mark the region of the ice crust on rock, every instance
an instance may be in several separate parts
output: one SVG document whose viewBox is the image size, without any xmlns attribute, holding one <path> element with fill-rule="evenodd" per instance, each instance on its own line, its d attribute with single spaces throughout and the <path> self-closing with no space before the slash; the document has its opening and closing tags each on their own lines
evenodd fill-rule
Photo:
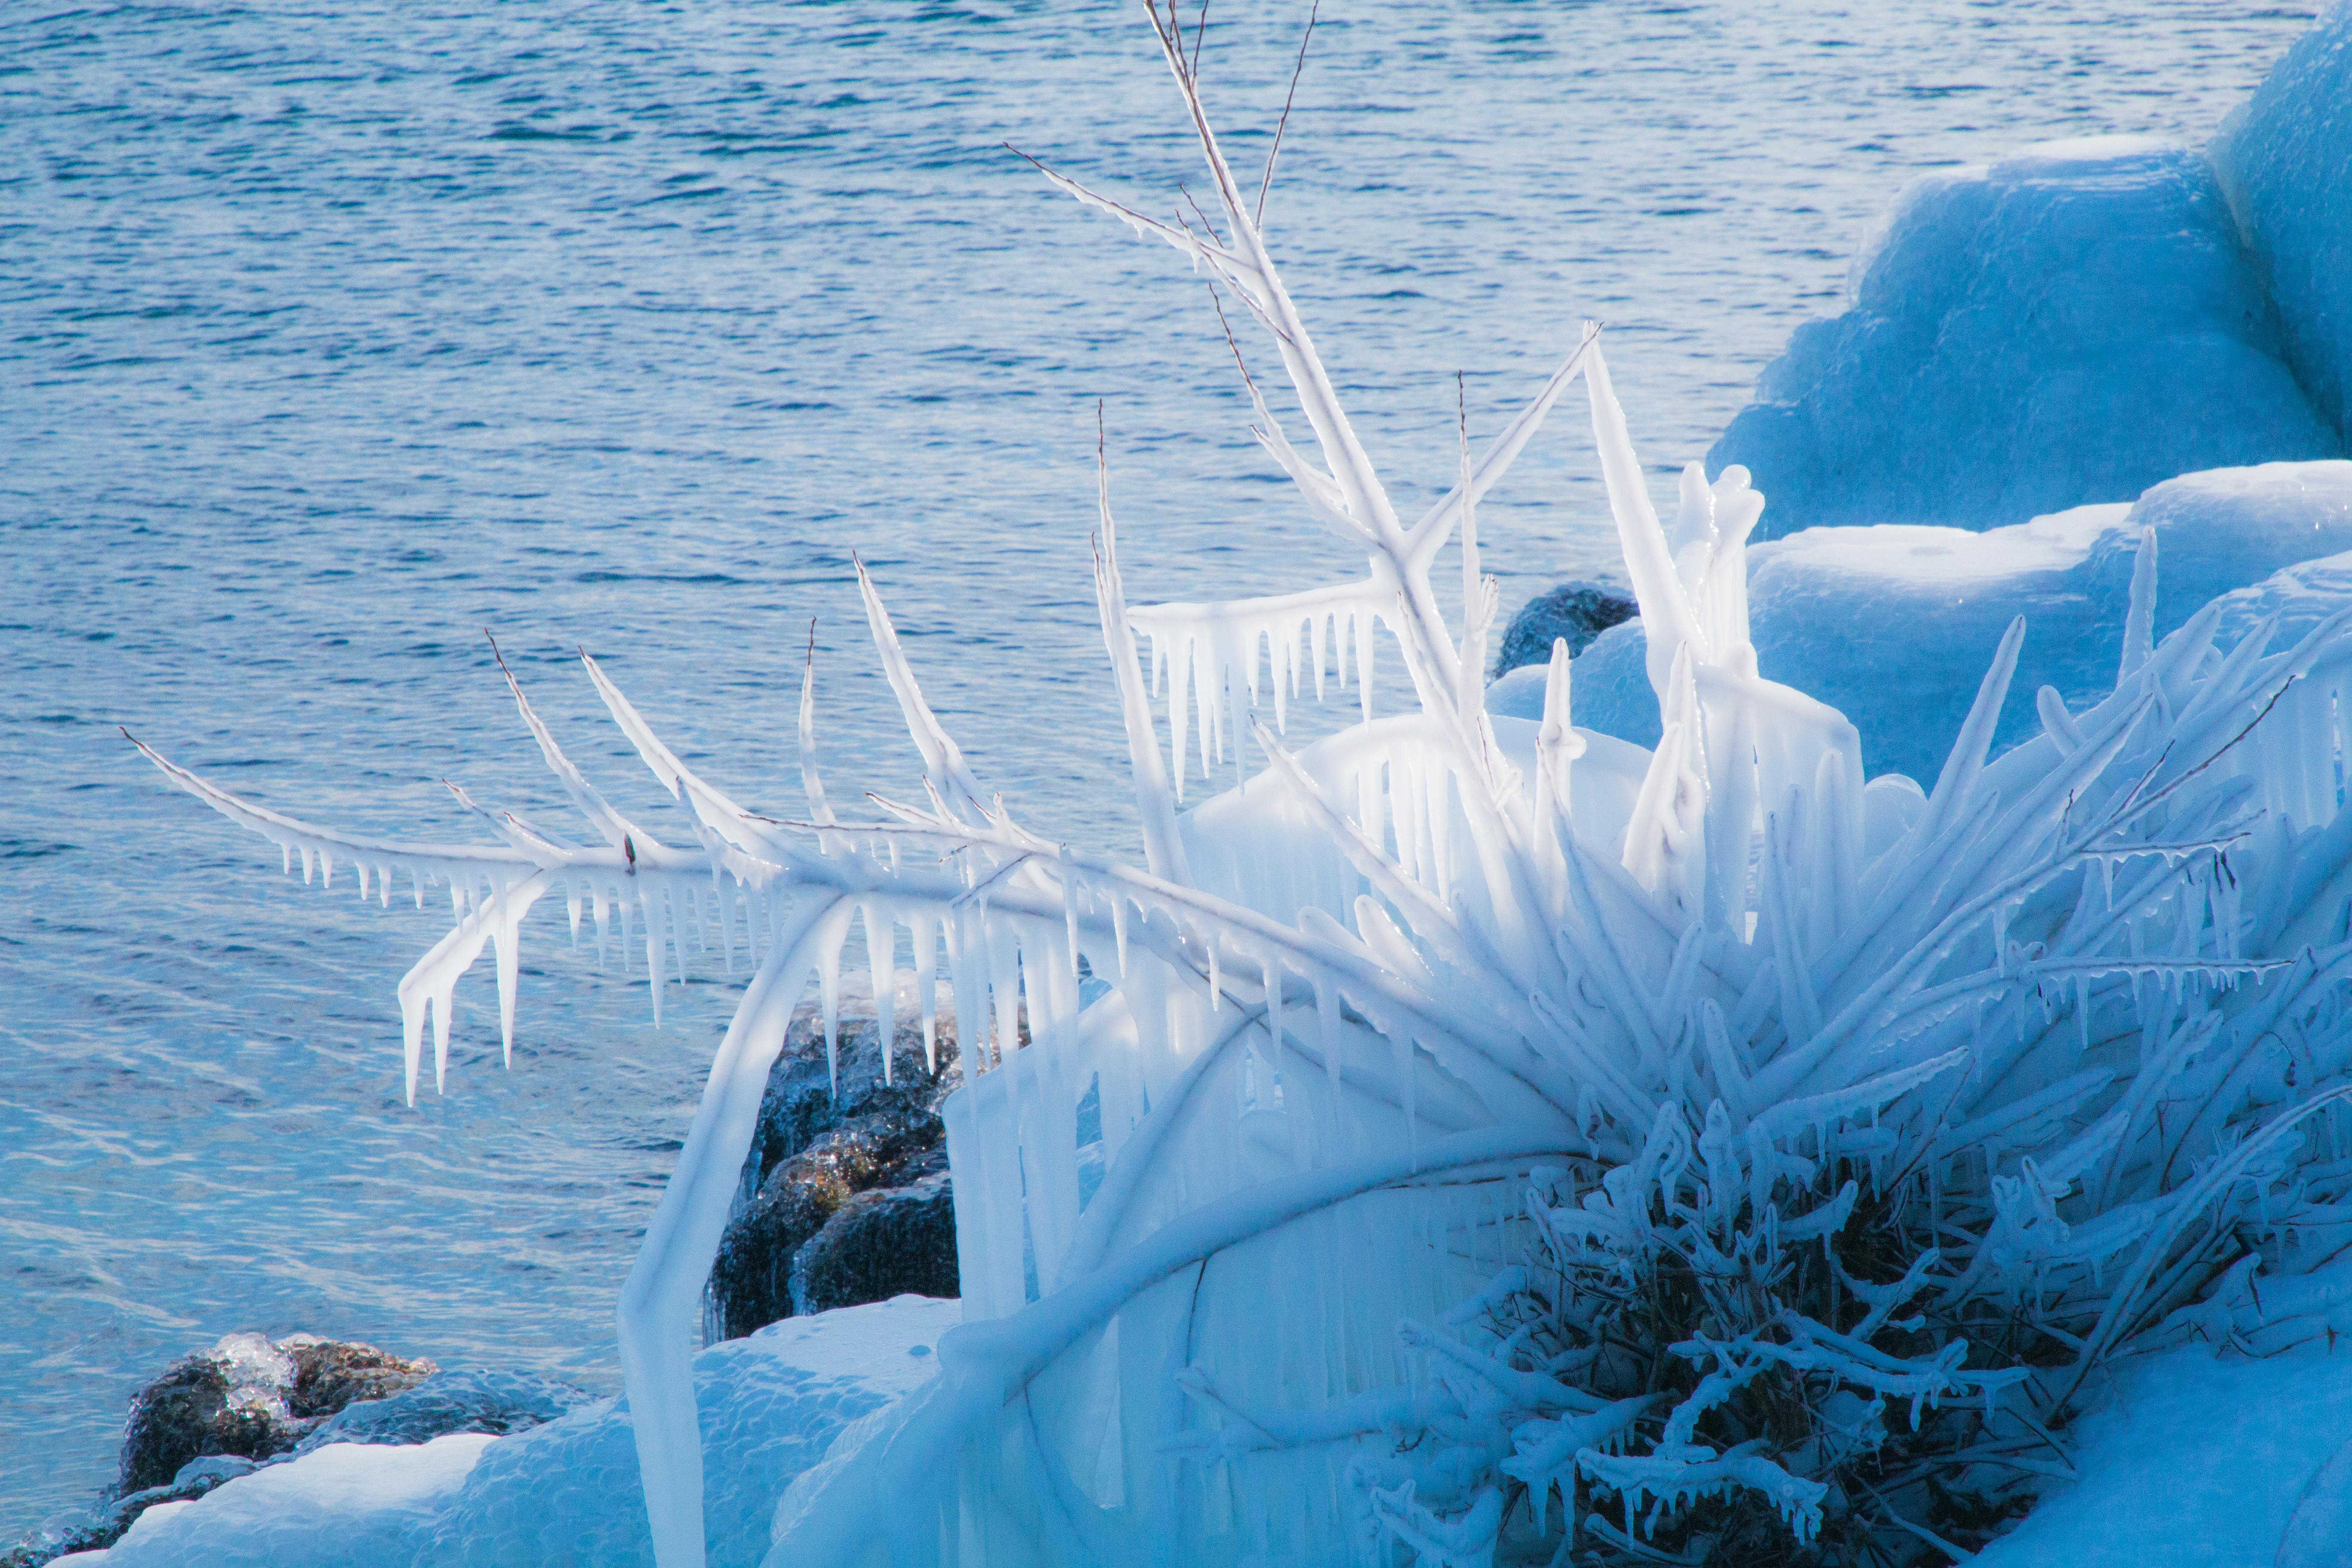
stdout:
<svg viewBox="0 0 2352 1568">
<path fill-rule="evenodd" d="M 2336 456 L 2344 449 L 2334 418 L 2316 410 L 2287 366 L 2287 337 L 2250 260 L 2213 168 L 2197 150 L 2145 138 L 2112 137 L 2039 144 L 1987 168 L 1925 174 L 1906 187 L 1853 262 L 1846 313 L 1800 326 L 1706 459 L 1709 472 L 1744 464 L 1770 502 L 1759 539 L 1820 526 L 1898 522 L 1987 529 L 2084 504 L 2126 501 L 2160 480 L 2194 470 Z M 2251 205 L 2262 216 L 2326 187 L 2335 213 L 2351 212 L 2341 175 L 2352 140 L 2336 139 L 2332 176 L 2283 144 L 2308 134 L 2286 130 L 2245 142 Z M 2295 218 L 2286 230 L 2285 268 L 2325 250 L 2321 219 Z M 2328 298 L 2343 321 L 2340 232 Z M 2315 342 L 2337 329 L 2316 319 L 2295 340 Z M 2257 128 L 2301 112 L 2299 96 Z M 2333 122 L 2348 125 L 2339 81 Z"/>
<path fill-rule="evenodd" d="M 2029 629 L 1994 743 L 2008 746 L 2041 727 L 2035 694 L 2048 684 L 2074 712 L 2111 687 L 2142 531 L 2154 530 L 2159 562 L 2151 633 L 2166 637 L 2207 603 L 2295 564 L 2352 550 L 2352 461 L 2331 460 L 2191 473 L 2154 487 L 2130 506 L 2089 506 L 1984 532 L 1899 524 L 1810 530 L 1754 547 L 1749 583 L 1750 627 L 1760 669 L 1840 708 L 1861 731 L 1867 768 L 1930 781 L 2011 617 L 2025 615 Z M 1642 746 L 1655 744 L 1659 708 L 1645 674 L 1643 628 L 1633 623 L 1604 632 L 1574 665 L 1579 723 Z M 2341 603 L 2335 572 L 2309 569 L 2278 592 L 2302 607 L 2303 628 Z M 1523 718 L 1541 691 L 1507 677 L 1490 689 L 1488 710 Z M 2233 647 L 2255 622 L 2232 615 L 2217 638 Z"/>
<path fill-rule="evenodd" d="M 2352 7 L 2337 0 L 2294 45 L 2248 100 L 2231 115 L 2209 152 L 2284 325 L 2285 355 L 2317 409 L 2352 443 Z"/>
<path fill-rule="evenodd" d="M 465 1370 L 436 1373 L 416 1386 L 390 1396 L 352 1404 L 305 1437 L 295 1451 L 303 1455 L 332 1444 L 415 1445 L 452 1433 L 473 1432 L 504 1436 L 554 1420 L 592 1400 L 585 1391 L 525 1373 L 497 1370 Z"/>
</svg>

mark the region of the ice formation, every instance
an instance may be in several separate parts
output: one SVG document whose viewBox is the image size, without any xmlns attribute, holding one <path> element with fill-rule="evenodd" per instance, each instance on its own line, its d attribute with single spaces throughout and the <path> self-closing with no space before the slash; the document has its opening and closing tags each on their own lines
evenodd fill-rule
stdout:
<svg viewBox="0 0 2352 1568">
<path fill-rule="evenodd" d="M 2352 7 L 2337 0 L 2294 46 L 2248 101 L 2228 120 L 2210 153 L 2240 226 L 2284 323 L 2285 355 L 2319 411 L 2352 443 L 2352 310 L 2346 309 L 2345 278 L 2352 272 L 2352 184 L 2344 174 L 2352 165 Z"/>
<path fill-rule="evenodd" d="M 938 1342 L 939 1373 L 845 1434 L 776 1509 L 770 1564 L 1548 1561 L 1570 1530 L 1602 1560 L 1651 1561 L 1738 1518 L 1800 1538 L 1859 1530 L 1891 1555 L 1924 1552 L 1919 1467 L 2005 1472 L 2120 1345 L 2266 1310 L 2347 1235 L 2352 816 L 2337 809 L 2352 611 L 2219 640 L 2229 606 L 2210 605 L 2159 640 L 2157 550 L 2138 542 L 2114 674 L 2094 701 L 2041 693 L 2036 733 L 1993 752 L 2024 629 L 2009 626 L 1932 786 L 1864 780 L 1858 733 L 1839 710 L 1758 672 L 1746 545 L 1762 504 L 1740 470 L 1685 470 L 1672 518 L 1655 515 L 1592 328 L 1550 381 L 1423 518 L 1399 518 L 1317 353 L 1208 118 L 1172 12 L 1154 26 L 1211 174 L 1203 205 L 1165 223 L 1057 176 L 1060 188 L 1177 250 L 1265 331 L 1313 437 L 1294 447 L 1255 383 L 1255 433 L 1314 514 L 1366 554 L 1360 581 L 1223 605 L 1129 608 L 1105 475 L 1096 586 L 1139 799 L 1145 868 L 1039 838 L 982 786 L 927 703 L 872 580 L 859 577 L 877 649 L 924 764 L 919 799 L 844 818 L 816 768 L 813 674 L 803 683 L 803 814 L 755 814 L 682 763 L 591 659 L 588 678 L 689 825 L 692 847 L 665 847 L 597 794 L 514 688 L 519 710 L 594 837 L 584 843 L 486 809 L 497 847 L 411 846 L 345 835 L 244 802 L 156 756 L 168 778 L 320 873 L 447 885 L 457 924 L 400 987 L 412 1087 L 428 1017 L 443 1077 L 450 987 L 488 944 L 509 1027 L 520 921 L 548 894 L 643 944 L 655 993 L 709 946 L 753 971 L 619 1310 L 635 1447 L 660 1568 L 699 1565 L 716 1517 L 688 1347 L 772 1058 L 812 973 L 829 1011 L 852 925 L 881 969 L 910 961 L 924 1014 L 952 986 L 971 1081 L 947 1104 L 966 1321 Z M 1478 566 L 1477 505 L 1580 374 L 1643 630 L 1643 671 L 1664 721 L 1648 750 L 1578 728 L 1565 647 L 1555 647 L 1538 720 L 1490 718 L 1481 689 L 1496 589 Z M 1285 705 L 1378 637 L 1394 642 L 1413 704 L 1360 724 L 1294 754 L 1276 737 Z M 1668 1280 L 1698 1307 L 1642 1320 L 1676 1394 L 1627 1404 L 1614 1280 Z M 1180 816 L 1176 794 L 1195 754 L 1255 776 Z M 1458 552 L 1461 616 L 1448 626 L 1436 584 L 1444 549 Z M 1768 1386 L 1793 1419 L 1754 1426 L 1747 1401 Z M 1169 703 L 1164 743 L 1141 648 Z"/>
<path fill-rule="evenodd" d="M 2126 501 L 2158 481 L 2191 470 L 2339 455 L 2336 411 L 2314 405 L 2289 366 L 2289 333 L 2243 247 L 2214 169 L 2199 151 L 2140 137 L 2043 143 L 1983 169 L 1930 173 L 1911 183 L 1853 262 L 1847 312 L 1801 325 L 1706 458 L 1709 471 L 1743 464 L 1774 503 L 1763 537 L 1812 526 L 1889 522 L 1988 528 L 2082 504 Z M 2274 206 L 2301 212 L 2310 191 L 2338 187 L 2346 141 L 2326 175 L 2306 160 L 2293 176 L 2252 179 Z M 2341 234 L 2336 272 L 2312 284 L 2329 303 L 2340 299 Z M 2299 243 L 2318 226 L 2295 217 L 2281 243 Z M 2352 75 L 2339 64 L 2332 94 L 2338 106 Z"/>
<path fill-rule="evenodd" d="M 1762 672 L 1838 707 L 1860 730 L 1867 770 L 1931 778 L 1975 694 L 1978 674 L 2011 619 L 2022 614 L 2031 627 L 1994 743 L 2002 750 L 2038 728 L 2035 692 L 2048 684 L 2074 709 L 2104 695 L 2113 683 L 2112 648 L 2124 631 L 2140 538 L 2152 529 L 2161 562 L 2153 634 L 2164 637 L 2217 595 L 2254 585 L 2278 571 L 2352 549 L 2352 463 L 2338 459 L 2193 473 L 2153 487 L 2132 504 L 2087 507 L 1983 532 L 1916 525 L 1811 529 L 1754 547 L 1750 560 L 1750 635 Z M 1659 736 L 1658 706 L 1644 672 L 1642 628 L 1607 630 L 1575 664 L 1580 723 L 1646 747 Z M 1539 718 L 1542 682 L 1527 674 L 1497 682 L 1487 698 L 1490 712 Z M 2231 647 L 2241 628 L 2232 621 L 2218 633 L 2220 646 Z"/>
</svg>

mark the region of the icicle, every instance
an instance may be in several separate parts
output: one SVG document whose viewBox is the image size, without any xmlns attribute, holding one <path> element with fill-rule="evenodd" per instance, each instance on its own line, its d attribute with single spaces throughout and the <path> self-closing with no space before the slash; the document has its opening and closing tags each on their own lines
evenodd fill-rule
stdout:
<svg viewBox="0 0 2352 1568">
<path fill-rule="evenodd" d="M 1319 1040 L 1334 1114 L 1338 1114 L 1342 1089 L 1340 999 L 1328 977 L 1319 968 L 1312 976 L 1317 1011 Z"/>
<path fill-rule="evenodd" d="M 1078 979 L 1079 936 L 1078 931 L 1078 905 L 1081 896 L 1081 888 L 1074 860 L 1067 845 L 1056 847 L 1061 878 L 1069 977 L 1074 986 Z"/>
<path fill-rule="evenodd" d="M 874 1002 L 885 1085 L 893 1085 L 896 1026 L 896 969 L 897 923 L 885 907 L 869 900 L 859 905 L 867 954 L 869 984 Z"/>
<path fill-rule="evenodd" d="M 841 956 L 849 924 L 847 910 L 829 917 L 816 946 L 822 1029 L 828 1071 L 829 1094 L 838 1103 L 838 1035 Z"/>
<path fill-rule="evenodd" d="M 937 981 L 936 973 L 938 928 L 932 920 L 919 911 L 908 916 L 908 922 L 914 976 L 920 1016 L 927 1072 L 935 1078 L 939 1071 L 937 1044 Z"/>
<path fill-rule="evenodd" d="M 634 900 L 629 897 L 626 886 L 615 885 L 612 900 L 618 915 L 621 931 L 619 942 L 623 975 L 627 975 L 633 959 L 634 942 Z"/>
<path fill-rule="evenodd" d="M 2154 650 L 2154 616 L 2158 577 L 2158 554 L 2157 535 L 2153 525 L 2143 525 L 2137 544 L 2116 681 L 2118 689 L 2145 666 Z"/>
<path fill-rule="evenodd" d="M 733 978 L 735 943 L 734 937 L 732 900 L 724 882 L 724 871 L 714 863 L 711 897 L 720 929 L 722 957 L 722 973 L 728 980 Z"/>
<path fill-rule="evenodd" d="M 659 889 L 649 878 L 637 878 L 638 891 L 645 918 L 645 944 L 654 1025 L 659 1029 L 662 1020 L 663 992 L 665 984 L 664 946 Z"/>
<path fill-rule="evenodd" d="M 509 887 L 501 885 L 490 910 L 494 922 L 491 933 L 495 957 L 501 1033 L 502 1068 L 510 1071 L 519 973 L 520 941 L 517 918 L 509 905 Z"/>
</svg>

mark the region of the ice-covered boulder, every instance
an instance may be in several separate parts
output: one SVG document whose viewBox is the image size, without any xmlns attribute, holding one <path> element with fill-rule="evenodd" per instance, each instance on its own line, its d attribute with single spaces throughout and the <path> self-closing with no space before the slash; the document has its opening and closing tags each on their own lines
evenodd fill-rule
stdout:
<svg viewBox="0 0 2352 1568">
<path fill-rule="evenodd" d="M 2352 442 L 2352 5 L 2335 5 L 2289 50 L 2249 100 L 2230 117 L 2210 152 L 2235 215 L 2284 323 L 2285 355 L 2316 407 Z"/>
<path fill-rule="evenodd" d="M 1750 628 L 1761 672 L 1836 705 L 1861 731 L 1866 766 L 1932 782 L 2002 633 L 2015 615 L 2028 617 L 2028 636 L 1996 744 L 2003 747 L 2039 727 L 2035 693 L 2046 683 L 2073 709 L 2112 686 L 2140 532 L 2154 529 L 2159 553 L 2155 633 L 2160 638 L 2216 596 L 2247 589 L 2225 617 L 2222 642 L 2230 647 L 2260 621 L 2251 604 L 2275 604 L 2291 636 L 2352 595 L 2352 462 L 2333 460 L 2193 473 L 2154 487 L 2132 505 L 2085 507 L 1984 532 L 1902 524 L 1810 530 L 1754 548 L 1749 558 Z M 1638 620 L 1605 632 L 1572 666 L 1573 714 L 1579 726 L 1647 746 L 1660 730 Z M 1541 685 L 1523 692 L 1507 678 L 1489 691 L 1490 710 L 1521 718 L 1540 713 Z"/>
<path fill-rule="evenodd" d="M 2126 501 L 2157 482 L 2191 470 L 2338 455 L 2342 439 L 2290 374 L 2281 323 L 2244 249 L 2213 166 L 2196 150 L 2152 139 L 2110 137 L 2040 144 L 1986 168 L 1927 174 L 1907 185 L 1853 264 L 1847 312 L 1801 326 L 1707 457 L 1709 473 L 1744 463 L 1769 500 L 1757 539 L 1826 525 L 1901 522 L 1985 529 L 2089 503 Z M 2260 149 L 2274 142 L 2248 140 L 2249 191 L 2273 189 Z M 2307 189 L 2280 178 L 2280 202 L 2306 200 Z"/>
<path fill-rule="evenodd" d="M 295 1449 L 298 1456 L 337 1443 L 366 1445 L 415 1445 L 449 1434 L 471 1431 L 502 1436 L 557 1419 L 593 1400 L 585 1391 L 529 1373 L 509 1371 L 467 1370 L 436 1373 L 416 1386 L 383 1398 L 352 1403 L 306 1436 Z"/>
</svg>

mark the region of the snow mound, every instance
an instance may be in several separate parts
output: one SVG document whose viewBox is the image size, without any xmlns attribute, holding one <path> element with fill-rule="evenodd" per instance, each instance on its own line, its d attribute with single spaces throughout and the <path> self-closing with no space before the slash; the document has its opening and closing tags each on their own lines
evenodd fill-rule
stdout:
<svg viewBox="0 0 2352 1568">
<path fill-rule="evenodd" d="M 933 1373 L 937 1339 L 961 1320 L 960 1302 L 909 1296 L 811 1317 L 791 1319 L 704 1351 L 694 1361 L 706 1468 L 705 1520 L 711 1568 L 757 1564 L 767 1552 L 772 1512 L 789 1480 L 819 1460 L 844 1426 L 890 1404 Z M 438 1519 L 416 1560 L 417 1568 L 469 1568 L 527 1562 L 561 1562 L 586 1568 L 652 1563 L 652 1544 L 638 1481 L 638 1461 L 626 1402 L 615 1400 L 504 1440 L 487 1452 Z"/>
<path fill-rule="evenodd" d="M 111 1551 L 76 1556 L 97 1568 L 382 1568 L 561 1563 L 574 1568 L 635 1568 L 654 1561 L 627 1405 L 608 1398 L 512 1436 L 457 1434 L 420 1445 L 337 1443 L 229 1482 L 200 1500 L 151 1508 Z M 709 1471 L 707 1512 L 712 1568 L 757 1563 L 767 1552 L 772 1513 L 788 1483 L 821 1458 L 845 1426 L 886 1407 L 932 1375 L 937 1339 L 961 1320 L 959 1301 L 908 1297 L 785 1321 L 701 1352 L 694 1365 Z"/>
<path fill-rule="evenodd" d="M 2347 297 L 2347 279 L 2352 273 L 2352 6 L 2338 5 L 2302 36 L 2250 100 L 2230 117 L 2210 153 L 2284 323 L 2285 355 L 2319 411 L 2352 440 L 2352 297 Z"/>
<path fill-rule="evenodd" d="M 2327 1552 L 2287 1552 L 2341 1521 L 2352 1499 L 2352 1465 L 2327 1463 L 2347 1444 L 2342 1412 L 2352 1405 L 2352 1355 L 2293 1355 L 2257 1360 L 2217 1359 L 2210 1348 L 2197 1347 L 2123 1363 L 2109 1404 L 2074 1426 L 2076 1481 L 2050 1491 L 2012 1532 L 1992 1543 L 1975 1559 L 1978 1568 L 2237 1568 L 2277 1563 L 2281 1568 L 2316 1568 L 2343 1562 L 2341 1536 Z"/>
<path fill-rule="evenodd" d="M 1904 524 L 1809 530 L 1753 549 L 1749 586 L 1751 634 L 1762 673 L 1837 706 L 1861 731 L 1867 768 L 1931 780 L 2011 618 L 2027 616 L 2027 638 L 1995 743 L 2002 748 L 2038 731 L 2037 691 L 2047 684 L 2075 711 L 2113 685 L 2138 537 L 2152 527 L 2160 554 L 2154 635 L 2162 638 L 2214 597 L 2246 589 L 2225 615 L 2218 642 L 2231 647 L 2273 610 L 2283 615 L 2282 637 L 2296 636 L 2352 597 L 2351 461 L 2333 460 L 2199 472 L 2155 486 L 2132 505 L 2088 506 L 1983 532 Z M 1606 631 L 1572 666 L 1573 712 L 1580 726 L 1647 747 L 1660 737 L 1657 704 L 1644 670 L 1644 637 L 1638 620 Z M 1507 679 L 1490 689 L 1490 711 L 1521 717 L 1541 703 L 1541 683 Z"/>
<path fill-rule="evenodd" d="M 407 1561 L 417 1534 L 453 1496 L 494 1438 L 486 1434 L 459 1434 L 409 1447 L 331 1445 L 286 1464 L 262 1468 L 193 1501 L 163 1503 L 145 1510 L 111 1551 L 76 1554 L 74 1561 L 116 1568 L 278 1568 L 296 1563 L 309 1568 L 374 1568 Z"/>
<path fill-rule="evenodd" d="M 2283 328 L 2242 244 L 2215 170 L 2197 151 L 2148 138 L 2108 137 L 2038 144 L 1988 168 L 1933 173 L 1910 183 L 1854 262 L 1846 314 L 1801 325 L 1706 460 L 1710 474 L 1742 463 L 1769 500 L 1757 539 L 1811 527 L 1894 521 L 1985 529 L 2083 504 L 2126 500 L 2160 480 L 2192 470 L 2337 455 L 2342 442 L 2289 372 Z M 2310 186 L 2263 173 L 2249 188 L 2298 203 Z M 2290 265 L 2314 247 L 2300 237 L 2325 224 L 2298 226 Z M 2249 142 L 2256 155 L 2288 138 Z"/>
</svg>

